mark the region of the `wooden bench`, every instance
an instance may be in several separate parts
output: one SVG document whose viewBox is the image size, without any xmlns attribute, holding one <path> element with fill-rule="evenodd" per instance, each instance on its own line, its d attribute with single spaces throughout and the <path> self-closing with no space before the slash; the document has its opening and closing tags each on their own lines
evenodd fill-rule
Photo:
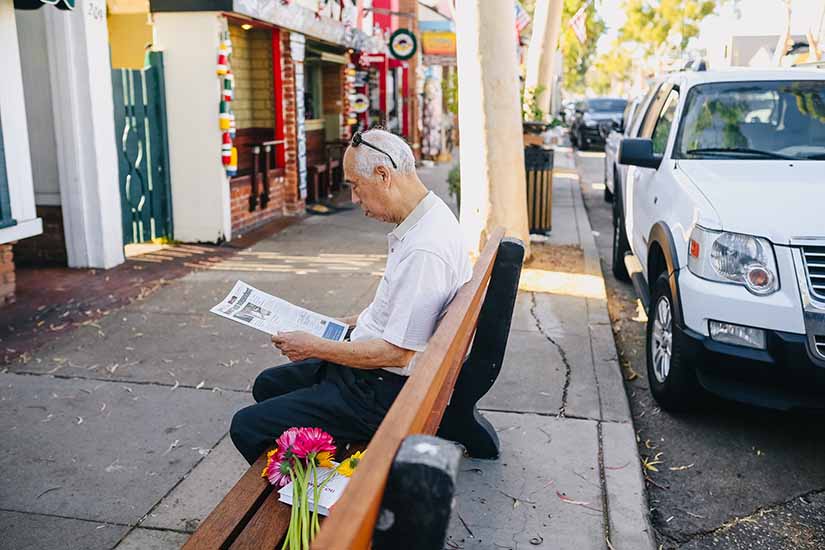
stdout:
<svg viewBox="0 0 825 550">
<path fill-rule="evenodd" d="M 418 357 L 416 369 L 405 385 L 369 443 L 368 451 L 341 498 L 323 524 L 312 549 L 366 549 L 370 547 L 388 479 L 396 454 L 405 438 L 413 434 L 439 434 L 463 445 L 471 457 L 497 458 L 499 445 L 495 430 L 478 412 L 475 404 L 492 387 L 502 365 L 524 252 L 522 244 L 517 239 L 503 239 L 503 229 L 492 234 L 475 265 L 472 279 L 460 289 L 426 348 Z M 263 455 L 241 478 L 185 544 L 184 549 L 270 549 L 280 545 L 290 520 L 290 508 L 278 501 L 278 494 L 261 475 L 266 460 Z M 393 547 L 384 535 L 382 547 Z"/>
</svg>

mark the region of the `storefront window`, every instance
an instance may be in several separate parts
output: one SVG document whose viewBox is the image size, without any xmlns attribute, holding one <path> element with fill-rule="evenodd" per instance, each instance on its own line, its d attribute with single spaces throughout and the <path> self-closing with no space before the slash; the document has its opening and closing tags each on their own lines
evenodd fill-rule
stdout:
<svg viewBox="0 0 825 550">
<path fill-rule="evenodd" d="M 304 80 L 304 96 L 305 118 L 307 120 L 323 119 L 322 74 L 320 61 L 307 59 L 305 63 Z"/>
</svg>

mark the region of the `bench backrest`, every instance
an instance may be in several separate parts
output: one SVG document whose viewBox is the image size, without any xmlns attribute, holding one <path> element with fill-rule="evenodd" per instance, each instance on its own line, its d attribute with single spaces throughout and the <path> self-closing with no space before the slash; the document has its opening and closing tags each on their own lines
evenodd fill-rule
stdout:
<svg viewBox="0 0 825 550">
<path fill-rule="evenodd" d="M 392 462 L 404 438 L 412 434 L 435 434 L 441 421 L 455 381 L 473 337 L 495 260 L 504 232 L 500 227 L 490 237 L 475 266 L 472 279 L 460 289 L 435 333 L 417 361 L 414 373 L 407 381 L 370 442 L 368 450 L 343 495 L 332 510 L 311 547 L 316 550 L 359 549 L 365 550 L 369 548 L 383 493 Z"/>
</svg>

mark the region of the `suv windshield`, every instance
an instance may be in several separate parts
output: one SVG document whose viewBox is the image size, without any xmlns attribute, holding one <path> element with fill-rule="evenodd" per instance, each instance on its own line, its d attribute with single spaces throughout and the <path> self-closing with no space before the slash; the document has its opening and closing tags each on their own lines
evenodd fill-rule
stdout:
<svg viewBox="0 0 825 550">
<path fill-rule="evenodd" d="M 771 82 L 737 82 L 706 84 L 693 87 L 688 95 L 674 151 L 674 158 L 693 159 L 770 159 L 825 160 L 825 81 L 775 81 Z"/>
<path fill-rule="evenodd" d="M 598 112 L 611 112 L 620 113 L 624 111 L 627 104 L 627 100 L 617 99 L 592 99 L 587 101 L 587 110 Z"/>
</svg>

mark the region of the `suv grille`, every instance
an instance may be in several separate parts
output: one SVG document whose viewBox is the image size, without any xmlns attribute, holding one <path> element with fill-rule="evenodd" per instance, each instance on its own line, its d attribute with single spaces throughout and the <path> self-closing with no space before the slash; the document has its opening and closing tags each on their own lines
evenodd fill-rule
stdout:
<svg viewBox="0 0 825 550">
<path fill-rule="evenodd" d="M 803 246 L 802 251 L 809 284 L 812 292 L 818 299 L 825 300 L 825 246 Z M 825 341 L 822 346 L 825 348 Z"/>
<path fill-rule="evenodd" d="M 825 358 L 825 336 L 816 335 L 814 339 L 816 350 L 821 357 Z"/>
</svg>

